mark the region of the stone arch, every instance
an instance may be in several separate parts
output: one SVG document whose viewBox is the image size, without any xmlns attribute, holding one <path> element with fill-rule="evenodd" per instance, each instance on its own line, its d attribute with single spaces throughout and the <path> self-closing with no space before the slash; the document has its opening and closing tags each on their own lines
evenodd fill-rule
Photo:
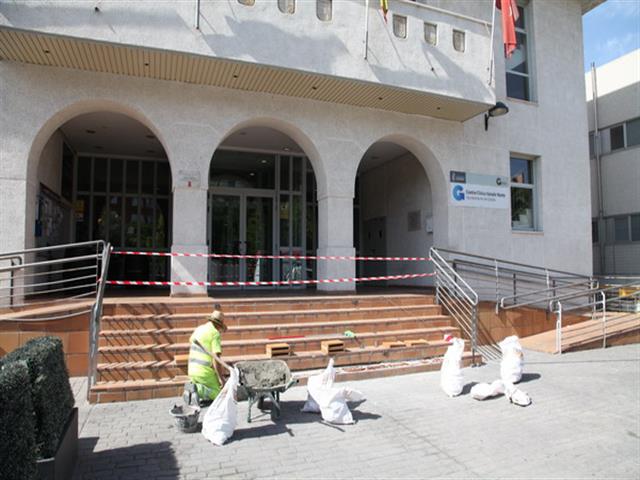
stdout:
<svg viewBox="0 0 640 480">
<path fill-rule="evenodd" d="M 318 196 L 325 194 L 327 190 L 327 174 L 325 166 L 319 150 L 310 136 L 297 126 L 285 120 L 269 116 L 255 117 L 237 123 L 231 128 L 227 132 L 215 146 L 211 151 L 211 160 L 214 153 L 227 138 L 234 133 L 243 129 L 254 127 L 268 127 L 281 132 L 287 135 L 297 143 L 302 149 L 305 155 L 309 160 L 313 168 L 318 190 Z M 209 163 L 208 173 L 211 167 L 211 163 Z"/>
</svg>

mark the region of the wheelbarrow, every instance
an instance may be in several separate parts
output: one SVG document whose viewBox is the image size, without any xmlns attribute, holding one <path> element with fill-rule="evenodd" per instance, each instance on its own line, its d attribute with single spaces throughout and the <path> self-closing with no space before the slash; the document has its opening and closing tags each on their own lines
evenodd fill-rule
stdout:
<svg viewBox="0 0 640 480">
<path fill-rule="evenodd" d="M 271 404 L 270 415 L 272 420 L 279 418 L 281 412 L 280 403 L 280 395 L 294 384 L 298 383 L 298 379 L 293 379 L 290 370 L 285 361 L 272 359 L 273 360 L 261 360 L 241 361 L 234 364 L 239 372 L 240 389 L 244 389 L 248 402 L 248 408 L 247 421 L 251 423 L 251 408 L 256 401 L 260 410 L 264 409 L 264 400 L 268 399 Z"/>
</svg>

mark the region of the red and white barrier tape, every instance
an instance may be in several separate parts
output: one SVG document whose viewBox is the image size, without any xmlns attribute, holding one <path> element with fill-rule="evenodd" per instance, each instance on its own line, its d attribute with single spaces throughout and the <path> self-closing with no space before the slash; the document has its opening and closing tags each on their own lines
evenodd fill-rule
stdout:
<svg viewBox="0 0 640 480">
<path fill-rule="evenodd" d="M 112 251 L 112 255 L 129 255 L 150 256 L 173 257 L 200 257 L 230 259 L 279 259 L 302 260 L 350 260 L 373 261 L 430 261 L 430 257 L 373 257 L 351 256 L 309 256 L 287 255 L 252 255 L 230 254 L 202 253 L 157 252 L 137 251 Z"/>
<path fill-rule="evenodd" d="M 263 286 L 286 285 L 303 285 L 356 282 L 411 279 L 430 277 L 436 275 L 433 273 L 420 273 L 416 274 L 411 274 L 384 276 L 353 278 L 323 279 L 300 280 L 280 281 L 248 281 L 242 282 L 238 281 L 214 282 L 162 281 L 139 281 L 117 280 L 107 280 L 106 283 L 110 285 L 141 286 Z"/>
</svg>

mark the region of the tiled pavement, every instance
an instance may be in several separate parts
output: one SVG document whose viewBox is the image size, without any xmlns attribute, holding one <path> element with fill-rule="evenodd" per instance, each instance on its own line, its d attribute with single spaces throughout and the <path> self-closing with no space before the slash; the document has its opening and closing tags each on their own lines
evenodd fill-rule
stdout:
<svg viewBox="0 0 640 480">
<path fill-rule="evenodd" d="M 84 387 L 82 378 L 72 380 L 80 408 L 80 455 L 76 470 L 76 479 L 104 478 L 109 479 L 299 478 L 414 478 L 437 477 L 464 478 L 640 478 L 640 345 L 632 345 L 555 356 L 526 351 L 526 375 L 520 387 L 531 395 L 534 403 L 526 409 L 509 404 L 504 397 L 478 402 L 466 394 L 450 400 L 439 388 L 439 372 L 353 382 L 350 386 L 363 392 L 368 399 L 354 410 L 355 426 L 333 426 L 322 423 L 318 415 L 299 413 L 307 390 L 298 386 L 283 395 L 283 417 L 274 425 L 267 414 L 256 415 L 252 424 L 246 422 L 246 401 L 239 404 L 239 425 L 232 439 L 223 448 L 210 445 L 200 433 L 184 434 L 175 429 L 168 410 L 178 398 L 90 406 L 83 402 Z M 500 366 L 493 364 L 464 370 L 466 383 L 496 380 Z"/>
</svg>

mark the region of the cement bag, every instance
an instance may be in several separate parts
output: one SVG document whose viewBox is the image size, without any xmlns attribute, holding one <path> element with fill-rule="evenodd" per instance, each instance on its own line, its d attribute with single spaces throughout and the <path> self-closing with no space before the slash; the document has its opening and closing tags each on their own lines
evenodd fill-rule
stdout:
<svg viewBox="0 0 640 480">
<path fill-rule="evenodd" d="M 203 420 L 202 433 L 208 441 L 216 445 L 221 446 L 232 436 L 237 424 L 237 389 L 239 382 L 239 374 L 237 369 L 233 368 L 230 373 L 230 377 L 221 391 L 207 411 Z"/>
<path fill-rule="evenodd" d="M 481 383 L 474 385 L 471 389 L 470 393 L 473 398 L 479 400 L 483 400 L 487 398 L 491 398 L 504 393 L 505 389 L 504 383 L 500 380 L 496 380 L 490 384 L 486 383 Z"/>
<path fill-rule="evenodd" d="M 527 393 L 519 389 L 513 385 L 507 385 L 505 391 L 505 395 L 508 400 L 512 403 L 516 405 L 525 407 L 532 403 L 531 399 Z"/>
<path fill-rule="evenodd" d="M 502 352 L 501 371 L 501 377 L 504 383 L 507 384 L 516 383 L 520 381 L 522 377 L 524 361 L 523 358 L 523 352 L 517 336 L 509 336 L 498 344 Z"/>
<path fill-rule="evenodd" d="M 309 389 L 324 387 L 331 388 L 335 380 L 336 372 L 334 366 L 334 359 L 331 358 L 325 370 L 320 374 L 309 377 L 307 381 L 308 390 L 307 399 L 301 410 L 302 412 L 311 413 L 320 413 L 320 407 L 309 392 Z"/>
<path fill-rule="evenodd" d="M 463 378 L 461 370 L 461 361 L 464 348 L 464 340 L 457 338 L 453 338 L 452 343 L 448 348 L 443 360 L 441 368 L 441 387 L 446 394 L 451 397 L 459 395 L 463 389 Z"/>
</svg>

